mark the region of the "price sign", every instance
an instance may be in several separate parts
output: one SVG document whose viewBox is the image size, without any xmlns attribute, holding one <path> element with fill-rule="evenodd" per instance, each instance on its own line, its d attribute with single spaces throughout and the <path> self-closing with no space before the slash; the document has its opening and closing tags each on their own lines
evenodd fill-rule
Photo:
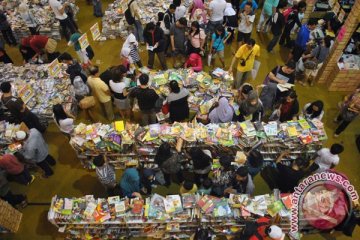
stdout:
<svg viewBox="0 0 360 240">
<path fill-rule="evenodd" d="M 100 37 L 100 33 L 99 24 L 97 23 L 95 23 L 90 29 L 92 36 L 93 40 L 95 41 Z"/>
<path fill-rule="evenodd" d="M 56 77 L 57 77 L 60 72 L 61 68 L 60 64 L 58 60 L 59 59 L 56 59 L 48 65 L 48 71 L 51 76 Z"/>
<path fill-rule="evenodd" d="M 81 48 L 82 49 L 84 50 L 85 49 L 89 46 L 89 42 L 87 36 L 87 35 L 85 32 L 78 40 L 79 43 Z"/>
</svg>

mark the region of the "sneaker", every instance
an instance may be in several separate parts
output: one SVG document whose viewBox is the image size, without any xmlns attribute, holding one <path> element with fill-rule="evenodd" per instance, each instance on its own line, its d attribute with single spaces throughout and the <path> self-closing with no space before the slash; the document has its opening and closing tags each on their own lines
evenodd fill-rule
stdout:
<svg viewBox="0 0 360 240">
<path fill-rule="evenodd" d="M 338 122 L 337 118 L 334 118 L 333 121 L 334 123 L 338 123 Z"/>
<path fill-rule="evenodd" d="M 334 138 L 338 138 L 340 136 L 338 134 L 334 134 L 333 136 Z"/>
<path fill-rule="evenodd" d="M 28 183 L 27 185 L 31 185 L 29 184 L 33 183 L 33 181 L 34 181 L 36 177 L 33 175 L 31 175 L 31 179 Z"/>
</svg>

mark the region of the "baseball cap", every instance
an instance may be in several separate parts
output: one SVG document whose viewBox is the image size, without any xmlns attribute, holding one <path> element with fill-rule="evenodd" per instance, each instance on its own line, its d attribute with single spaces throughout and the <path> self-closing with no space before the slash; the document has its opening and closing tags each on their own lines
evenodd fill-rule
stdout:
<svg viewBox="0 0 360 240">
<path fill-rule="evenodd" d="M 273 225 L 269 227 L 268 234 L 270 238 L 275 239 L 279 239 L 279 240 L 283 238 L 285 234 L 283 232 L 281 228 L 275 225 Z"/>
</svg>

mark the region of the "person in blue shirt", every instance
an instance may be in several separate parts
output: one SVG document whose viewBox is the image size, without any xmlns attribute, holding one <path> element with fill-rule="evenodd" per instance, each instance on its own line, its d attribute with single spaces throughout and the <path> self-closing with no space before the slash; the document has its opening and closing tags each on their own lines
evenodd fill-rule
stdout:
<svg viewBox="0 0 360 240">
<path fill-rule="evenodd" d="M 140 191 L 141 187 L 140 176 L 138 170 L 135 168 L 127 168 L 123 174 L 120 182 L 120 186 L 122 193 L 124 197 L 133 198 L 131 197 L 137 196 Z"/>
<path fill-rule="evenodd" d="M 222 67 L 225 68 L 224 56 L 224 52 L 225 44 L 230 36 L 231 36 L 231 33 L 228 33 L 222 25 L 221 25 L 217 27 L 215 32 L 212 35 L 212 40 L 210 45 L 211 53 L 211 66 L 214 67 L 214 63 L 216 55 L 219 55 L 219 58 L 222 64 Z"/>
<path fill-rule="evenodd" d="M 258 8 L 258 5 L 255 0 L 244 0 L 240 5 L 240 10 L 243 10 L 245 6 L 246 3 L 248 2 L 252 4 L 252 9 L 254 13 Z"/>
<path fill-rule="evenodd" d="M 298 61 L 306 49 L 306 46 L 308 42 L 310 39 L 310 32 L 316 28 L 317 24 L 317 20 L 312 18 L 310 19 L 309 19 L 308 23 L 303 25 L 302 26 L 299 31 L 295 42 L 295 45 L 292 51 L 292 59 L 296 62 Z"/>
</svg>

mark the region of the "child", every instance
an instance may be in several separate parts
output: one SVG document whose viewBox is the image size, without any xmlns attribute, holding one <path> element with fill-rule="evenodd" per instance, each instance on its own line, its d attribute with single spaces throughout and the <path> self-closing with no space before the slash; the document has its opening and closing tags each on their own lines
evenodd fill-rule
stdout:
<svg viewBox="0 0 360 240">
<path fill-rule="evenodd" d="M 116 179 L 115 170 L 113 166 L 108 163 L 105 163 L 104 157 L 101 155 L 97 155 L 93 160 L 93 164 L 95 165 L 96 173 L 97 176 L 100 182 L 105 188 L 106 189 L 108 194 L 112 195 L 113 192 L 116 185 Z"/>
<path fill-rule="evenodd" d="M 189 57 L 185 63 L 185 68 L 191 68 L 194 72 L 198 72 L 202 71 L 203 67 L 202 64 L 202 60 L 200 55 L 196 53 L 191 53 Z"/>
<path fill-rule="evenodd" d="M 224 50 L 225 46 L 224 45 L 227 41 L 231 34 L 226 31 L 223 26 L 219 26 L 215 29 L 217 30 L 212 34 L 212 38 L 210 46 L 211 52 L 211 66 L 214 67 L 214 62 L 216 55 L 219 55 L 219 58 L 222 64 L 222 67 L 225 68 L 224 55 Z"/>
<path fill-rule="evenodd" d="M 180 189 L 180 194 L 184 194 L 186 193 L 190 194 L 194 194 L 196 193 L 198 189 L 197 190 L 197 185 L 193 182 L 189 180 L 185 180 L 181 186 Z"/>
<path fill-rule="evenodd" d="M 202 195 L 210 195 L 212 190 L 213 183 L 211 179 L 209 178 L 205 178 L 207 179 L 204 179 L 202 186 L 197 192 Z"/>
</svg>

